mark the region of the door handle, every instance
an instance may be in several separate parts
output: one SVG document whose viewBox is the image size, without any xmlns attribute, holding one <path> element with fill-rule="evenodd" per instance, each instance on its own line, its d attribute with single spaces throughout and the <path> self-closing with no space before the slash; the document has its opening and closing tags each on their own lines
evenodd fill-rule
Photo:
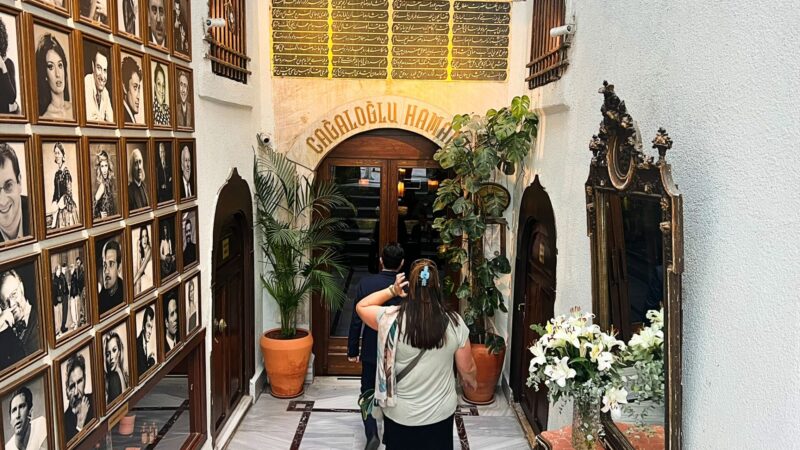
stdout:
<svg viewBox="0 0 800 450">
<path fill-rule="evenodd" d="M 516 309 L 517 309 L 518 313 L 520 311 L 524 311 L 525 304 L 526 303 L 522 302 L 518 304 Z"/>
<path fill-rule="evenodd" d="M 213 326 L 216 332 L 217 331 L 219 334 L 223 334 L 227 328 L 227 324 L 224 319 L 219 319 L 219 320 L 215 318 L 213 321 Z"/>
</svg>

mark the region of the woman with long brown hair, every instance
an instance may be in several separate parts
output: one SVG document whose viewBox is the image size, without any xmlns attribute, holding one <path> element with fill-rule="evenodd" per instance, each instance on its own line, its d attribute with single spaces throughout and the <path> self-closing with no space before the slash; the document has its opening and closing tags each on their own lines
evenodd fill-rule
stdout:
<svg viewBox="0 0 800 450">
<path fill-rule="evenodd" d="M 384 441 L 387 449 L 453 449 L 453 421 L 458 402 L 455 379 L 452 369 L 454 359 L 462 383 L 471 387 L 475 385 L 476 368 L 471 353 L 468 328 L 458 313 L 448 310 L 444 304 L 440 278 L 435 263 L 427 258 L 412 263 L 409 280 L 405 282 L 405 275 L 400 273 L 393 284 L 362 299 L 356 306 L 357 312 L 365 324 L 378 331 L 378 371 L 376 379 L 375 397 L 384 414 Z M 395 296 L 406 298 L 399 306 L 380 306 Z"/>
</svg>

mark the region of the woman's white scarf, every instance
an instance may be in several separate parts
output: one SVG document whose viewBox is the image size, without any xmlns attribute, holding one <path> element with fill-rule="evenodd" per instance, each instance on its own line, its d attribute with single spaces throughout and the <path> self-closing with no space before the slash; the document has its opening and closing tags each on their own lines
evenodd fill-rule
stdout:
<svg viewBox="0 0 800 450">
<path fill-rule="evenodd" d="M 399 306 L 383 307 L 383 313 L 378 322 L 378 356 L 377 373 L 374 397 L 380 407 L 391 407 L 395 406 L 396 383 L 396 374 L 394 368 L 396 347 L 398 335 L 398 323 L 397 319 L 400 308 Z"/>
</svg>

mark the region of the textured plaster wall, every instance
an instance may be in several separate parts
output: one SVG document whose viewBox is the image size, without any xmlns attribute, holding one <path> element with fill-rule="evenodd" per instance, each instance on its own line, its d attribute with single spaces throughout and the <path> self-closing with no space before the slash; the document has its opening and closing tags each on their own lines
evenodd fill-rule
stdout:
<svg viewBox="0 0 800 450">
<path fill-rule="evenodd" d="M 800 91 L 800 66 L 796 50 L 800 47 L 799 16 L 796 2 L 779 1 L 752 8 L 741 2 L 629 1 L 610 2 L 568 2 L 577 24 L 566 75 L 559 81 L 530 93 L 542 114 L 542 132 L 530 161 L 531 172 L 517 181 L 516 202 L 538 172 L 554 206 L 558 238 L 556 314 L 567 312 L 571 305 L 591 305 L 589 254 L 583 188 L 590 158 L 587 143 L 598 128 L 602 96 L 596 93 L 604 79 L 611 81 L 640 127 L 646 151 L 652 154 L 649 143 L 659 126 L 665 126 L 675 143 L 667 157 L 684 198 L 685 268 L 683 279 L 683 419 L 684 449 L 750 448 L 795 448 L 800 434 L 796 419 L 800 413 L 800 361 L 794 349 L 800 334 L 795 323 L 800 296 L 800 249 L 795 232 L 800 224 L 796 146 L 799 139 L 800 106 L 795 93 Z M 556 409 L 550 426 L 564 424 Z M 508 244 L 517 242 L 513 232 Z"/>
</svg>

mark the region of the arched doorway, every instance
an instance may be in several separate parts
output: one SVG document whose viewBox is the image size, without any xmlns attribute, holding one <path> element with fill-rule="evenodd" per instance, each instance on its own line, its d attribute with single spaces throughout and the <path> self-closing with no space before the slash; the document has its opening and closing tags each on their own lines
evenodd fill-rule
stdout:
<svg viewBox="0 0 800 450">
<path fill-rule="evenodd" d="M 438 234 L 432 230 L 434 201 L 439 182 L 444 179 L 444 172 L 432 158 L 439 146 L 426 138 L 411 132 L 397 129 L 380 129 L 366 132 L 346 139 L 327 154 L 317 167 L 316 177 L 336 183 L 356 207 L 356 211 L 339 210 L 332 213 L 346 219 L 348 228 L 342 235 L 345 245 L 342 251 L 349 271 L 341 282 L 348 295 L 349 301 L 339 311 L 332 311 L 316 298 L 312 304 L 312 331 L 314 339 L 315 371 L 316 375 L 360 375 L 360 365 L 347 361 L 347 339 L 353 311 L 355 291 L 360 279 L 378 271 L 378 257 L 383 246 L 390 242 L 400 242 L 405 249 L 407 264 L 421 256 L 437 259 L 437 248 L 440 244 Z"/>
<path fill-rule="evenodd" d="M 234 169 L 227 182 L 220 191 L 214 216 L 212 266 L 212 311 L 211 332 L 212 336 L 211 355 L 211 423 L 212 435 L 215 440 L 248 389 L 248 383 L 254 372 L 255 337 L 254 332 L 254 267 L 252 195 L 247 184 Z"/>
<path fill-rule="evenodd" d="M 553 316 L 555 299 L 557 254 L 555 221 L 551 202 L 537 176 L 532 184 L 525 191 L 521 202 L 518 231 L 518 243 L 515 266 L 515 289 L 512 332 L 511 383 L 515 401 L 519 404 L 535 433 L 546 430 L 549 406 L 546 388 L 541 385 L 538 392 L 533 388 L 526 385 L 529 365 L 532 356 L 528 349 L 532 342 L 539 337 L 529 326 L 534 323 L 543 324 Z"/>
</svg>

